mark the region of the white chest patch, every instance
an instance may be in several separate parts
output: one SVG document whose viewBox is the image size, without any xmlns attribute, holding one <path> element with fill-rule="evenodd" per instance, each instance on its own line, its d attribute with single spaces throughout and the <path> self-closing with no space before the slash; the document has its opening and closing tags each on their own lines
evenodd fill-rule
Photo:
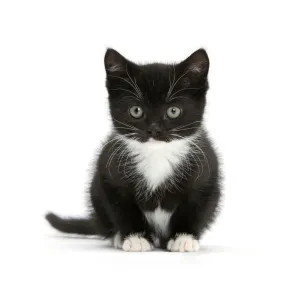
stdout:
<svg viewBox="0 0 300 300">
<path fill-rule="evenodd" d="M 151 192 L 161 185 L 165 180 L 173 175 L 174 170 L 182 160 L 184 156 L 188 154 L 190 149 L 190 138 L 180 139 L 169 142 L 157 141 L 152 139 L 144 143 L 130 139 L 125 139 L 128 148 L 131 152 L 134 158 L 138 172 L 145 178 L 148 190 Z"/>
<path fill-rule="evenodd" d="M 154 211 L 145 213 L 145 216 L 150 225 L 154 228 L 156 233 L 160 235 L 165 236 L 168 234 L 169 230 L 169 225 L 170 217 L 172 216 L 172 212 L 168 212 L 159 207 L 154 210 Z"/>
</svg>

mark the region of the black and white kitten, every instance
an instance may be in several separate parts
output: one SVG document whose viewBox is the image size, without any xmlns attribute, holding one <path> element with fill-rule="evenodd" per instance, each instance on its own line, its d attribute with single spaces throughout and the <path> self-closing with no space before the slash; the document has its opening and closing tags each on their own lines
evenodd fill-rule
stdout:
<svg viewBox="0 0 300 300">
<path fill-rule="evenodd" d="M 214 220 L 217 211 L 220 195 L 218 160 L 202 123 L 208 87 L 207 77 L 209 68 L 209 60 L 205 50 L 200 49 L 179 64 L 155 64 L 138 65 L 128 60 L 113 49 L 108 49 L 105 56 L 105 65 L 107 76 L 107 88 L 109 96 L 110 111 L 113 122 L 113 130 L 99 156 L 90 188 L 90 202 L 92 210 L 90 219 L 63 219 L 51 213 L 45 216 L 53 227 L 63 232 L 89 235 L 96 234 L 111 239 L 115 247 L 128 251 L 149 251 L 155 246 L 174 251 L 197 251 L 199 247 L 199 238 Z"/>
</svg>

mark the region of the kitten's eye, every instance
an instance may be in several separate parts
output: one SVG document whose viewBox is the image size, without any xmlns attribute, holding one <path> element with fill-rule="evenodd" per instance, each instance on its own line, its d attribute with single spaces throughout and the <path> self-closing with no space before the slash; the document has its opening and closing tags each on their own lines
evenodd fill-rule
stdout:
<svg viewBox="0 0 300 300">
<path fill-rule="evenodd" d="M 173 107 L 169 107 L 167 110 L 167 116 L 172 119 L 174 119 L 178 117 L 179 117 L 179 116 L 181 113 L 181 109 L 175 106 L 171 106 Z"/>
<path fill-rule="evenodd" d="M 131 116 L 134 118 L 138 119 L 142 117 L 143 115 L 143 111 L 141 107 L 137 106 L 132 106 L 134 107 L 131 107 L 129 111 Z"/>
</svg>

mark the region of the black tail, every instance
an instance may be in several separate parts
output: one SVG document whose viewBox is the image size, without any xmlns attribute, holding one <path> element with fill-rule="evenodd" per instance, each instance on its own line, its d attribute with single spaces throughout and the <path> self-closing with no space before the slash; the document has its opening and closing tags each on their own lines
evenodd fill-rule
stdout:
<svg viewBox="0 0 300 300">
<path fill-rule="evenodd" d="M 87 219 L 75 219 L 69 218 L 63 219 L 52 213 L 48 213 L 45 217 L 50 224 L 56 229 L 60 231 L 65 233 L 69 233 L 87 235 L 96 235 L 97 231 L 95 226 L 91 220 Z"/>
</svg>

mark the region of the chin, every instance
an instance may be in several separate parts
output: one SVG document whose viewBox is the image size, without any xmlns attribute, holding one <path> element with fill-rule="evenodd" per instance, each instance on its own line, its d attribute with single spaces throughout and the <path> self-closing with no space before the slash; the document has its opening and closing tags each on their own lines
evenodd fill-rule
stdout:
<svg viewBox="0 0 300 300">
<path fill-rule="evenodd" d="M 147 142 L 155 143 L 158 142 L 168 142 L 171 140 L 165 137 L 148 137 L 147 140 Z"/>
<path fill-rule="evenodd" d="M 148 137 L 146 138 L 140 139 L 138 140 L 142 143 L 152 143 L 150 144 L 160 143 L 167 142 L 167 140 L 162 138 L 158 138 Z"/>
<path fill-rule="evenodd" d="M 141 136 L 136 136 L 132 138 L 129 137 L 128 139 L 130 139 L 143 143 L 155 143 L 166 142 L 166 143 L 171 141 L 172 140 L 171 138 L 160 136 L 162 137 L 156 137 L 140 135 Z"/>
<path fill-rule="evenodd" d="M 149 136 L 151 137 L 142 137 L 138 139 L 140 142 L 145 143 L 169 143 L 175 140 L 179 140 L 185 137 L 171 137 L 167 136 L 155 137 Z"/>
</svg>

